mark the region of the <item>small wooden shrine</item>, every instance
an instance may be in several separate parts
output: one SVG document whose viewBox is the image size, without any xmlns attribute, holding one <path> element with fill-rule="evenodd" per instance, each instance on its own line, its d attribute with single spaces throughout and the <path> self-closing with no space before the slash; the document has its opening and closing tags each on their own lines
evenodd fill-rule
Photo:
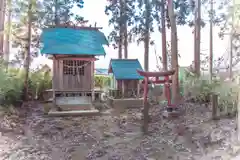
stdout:
<svg viewBox="0 0 240 160">
<path fill-rule="evenodd" d="M 143 79 L 144 78 L 137 73 L 137 69 L 143 70 L 142 69 L 142 68 L 138 60 L 139 59 L 111 59 L 108 72 L 113 75 L 113 88 L 109 91 L 111 96 L 115 98 L 135 98 L 139 97 L 140 85 L 139 81 Z"/>
<path fill-rule="evenodd" d="M 107 40 L 103 33 L 98 30 L 102 28 L 94 27 L 73 26 L 65 25 L 60 25 L 58 26 L 50 26 L 44 29 L 41 36 L 41 41 L 43 45 L 41 53 L 49 56 L 53 61 L 53 68 L 52 66 L 53 74 L 52 86 L 53 90 L 53 102 L 55 106 L 77 105 L 82 104 L 80 105 L 91 104 L 95 100 L 94 79 L 94 63 L 97 59 L 94 57 L 99 56 L 104 56 L 105 52 L 103 46 L 108 44 Z"/>
</svg>

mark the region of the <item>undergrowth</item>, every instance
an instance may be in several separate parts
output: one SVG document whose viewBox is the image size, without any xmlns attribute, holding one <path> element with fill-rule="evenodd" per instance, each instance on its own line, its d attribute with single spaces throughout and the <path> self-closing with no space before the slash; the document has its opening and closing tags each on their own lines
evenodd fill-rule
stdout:
<svg viewBox="0 0 240 160">
<path fill-rule="evenodd" d="M 210 81 L 208 76 L 204 76 L 198 77 L 193 74 L 188 74 L 183 84 L 184 86 L 185 98 L 187 98 L 196 103 L 210 103 L 211 101 L 211 95 L 216 94 L 218 95 L 218 105 L 220 109 L 220 111 L 225 110 L 229 110 L 227 109 L 231 108 L 231 110 L 236 110 L 236 105 L 238 98 L 238 94 L 239 88 L 237 83 L 235 80 L 229 81 L 231 80 L 222 80 L 214 76 L 212 81 Z"/>
<path fill-rule="evenodd" d="M 24 74 L 25 76 L 24 71 L 23 69 L 15 68 L 9 68 L 7 72 L 4 66 L 0 64 L 0 105 L 3 107 L 8 107 L 12 105 L 15 106 L 21 105 L 22 101 L 23 94 Z M 31 71 L 29 74 L 29 79 L 28 83 L 29 87 L 29 94 L 30 94 L 32 98 L 39 97 L 44 90 L 52 88 L 51 87 L 51 77 L 50 72 L 45 72 Z"/>
</svg>

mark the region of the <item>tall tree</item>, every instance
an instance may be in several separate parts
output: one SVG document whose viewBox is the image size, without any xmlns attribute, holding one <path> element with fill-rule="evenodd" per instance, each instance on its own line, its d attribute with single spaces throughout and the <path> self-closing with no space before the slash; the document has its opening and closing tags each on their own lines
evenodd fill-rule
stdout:
<svg viewBox="0 0 240 160">
<path fill-rule="evenodd" d="M 36 2 L 36 8 L 33 13 L 32 18 L 32 30 L 33 32 L 31 44 L 32 49 L 31 50 L 31 59 L 35 58 L 38 54 L 39 48 L 40 47 L 39 43 L 40 29 L 45 27 L 48 25 L 53 25 L 56 23 L 65 23 L 71 21 L 71 17 L 78 20 L 83 20 L 83 18 L 79 16 L 75 15 L 71 12 L 72 7 L 76 4 L 78 5 L 81 9 L 82 5 L 78 3 L 77 4 L 78 0 L 72 0 L 68 1 L 64 0 L 35 0 Z M 21 0 L 12 0 L 12 13 L 13 19 L 12 23 L 13 45 L 14 48 L 18 48 L 18 53 L 17 57 L 20 61 L 19 62 L 21 63 L 21 60 L 25 59 L 26 54 L 26 50 L 24 47 L 27 42 L 28 25 L 27 20 L 27 15 L 28 11 L 27 10 L 28 6 L 27 1 Z M 57 13 L 55 9 L 57 5 Z M 59 3 L 57 4 L 54 3 Z"/>
<path fill-rule="evenodd" d="M 124 43 L 123 42 L 124 46 L 124 58 L 127 59 L 128 57 L 128 29 L 127 18 L 128 20 L 127 13 L 128 12 L 127 9 L 128 9 L 127 4 L 128 4 L 127 0 L 124 0 L 123 7 L 124 16 L 123 17 L 123 21 L 124 25 L 123 29 L 123 33 L 124 37 L 123 35 Z"/>
<path fill-rule="evenodd" d="M 195 10 L 195 20 L 194 24 L 195 22 L 194 35 L 194 66 L 196 75 L 200 76 L 200 68 L 201 64 L 200 60 L 201 61 L 200 57 L 201 51 L 200 52 L 201 46 L 200 48 L 201 40 L 201 0 L 195 0 L 197 1 L 196 5 L 197 3 Z"/>
<path fill-rule="evenodd" d="M 7 0 L 7 4 L 6 7 L 7 5 L 6 9 L 7 8 L 6 12 L 7 20 L 7 24 L 5 28 L 6 28 L 5 31 L 6 35 L 5 33 L 4 48 L 4 59 L 7 63 L 7 67 L 8 65 L 10 53 L 10 39 L 11 33 L 12 17 L 12 0 Z"/>
<path fill-rule="evenodd" d="M 39 23 L 43 25 L 52 25 L 66 23 L 71 21 L 71 18 L 75 19 L 80 17 L 78 15 L 73 13 L 71 10 L 75 5 L 80 8 L 82 8 L 82 4 L 78 2 L 81 2 L 81 0 L 42 0 L 40 1 L 39 1 L 41 5 L 41 9 L 39 9 Z"/>
<path fill-rule="evenodd" d="M 151 18 L 150 20 L 151 16 L 151 5 L 149 1 L 150 0 L 144 0 L 145 6 L 145 21 L 144 36 L 144 70 L 147 71 L 149 70 L 149 48 L 150 42 L 149 44 L 150 40 L 150 28 Z"/>
<path fill-rule="evenodd" d="M 119 45 L 118 52 L 118 58 L 121 59 L 122 59 L 123 55 L 122 56 L 123 41 L 123 37 L 124 27 L 123 20 L 124 6 L 123 6 L 124 4 L 123 0 L 120 0 L 119 2 L 120 8 L 119 23 L 119 28 L 120 26 L 119 33 L 119 38 L 118 47 Z"/>
<path fill-rule="evenodd" d="M 131 40 L 131 35 L 129 35 L 128 29 L 131 25 L 132 26 L 134 20 L 133 19 L 135 9 L 134 8 L 134 1 L 124 0 L 109 0 L 109 4 L 106 6 L 105 13 L 110 16 L 109 23 L 109 25 L 113 27 L 113 29 L 111 33 L 109 34 L 108 39 L 115 49 L 118 48 L 118 58 L 120 58 L 120 60 L 123 56 L 123 47 L 124 49 L 124 57 L 127 58 L 128 56 L 128 43 L 130 38 Z"/>
<path fill-rule="evenodd" d="M 166 12 L 165 6 L 166 2 L 165 0 L 161 0 L 161 20 L 162 36 L 162 58 L 163 70 L 167 70 L 168 69 L 167 65 L 168 67 L 167 62 L 167 50 L 166 37 L 166 33 L 165 18 L 165 10 Z"/>
<path fill-rule="evenodd" d="M 71 8 L 77 0 L 73 0 L 69 2 L 61 0 L 56 1 L 54 0 L 50 1 L 50 0 L 37 1 L 39 0 L 30 0 L 26 1 L 22 0 L 13 0 L 13 8 L 12 6 L 13 11 L 14 21 L 12 22 L 13 26 L 13 47 L 18 48 L 18 57 L 20 61 L 23 60 L 23 65 L 25 70 L 24 91 L 25 95 L 25 99 L 27 98 L 28 86 L 28 76 L 30 63 L 32 58 L 36 57 L 38 54 L 40 45 L 39 44 L 40 29 L 45 26 L 55 24 L 56 19 L 60 21 L 56 23 L 61 23 L 70 21 L 70 17 L 74 15 L 70 11 Z M 55 10 L 52 6 L 57 6 L 59 10 L 56 13 Z M 54 5 L 54 1 L 58 3 L 57 5 Z"/>
<path fill-rule="evenodd" d="M 180 90 L 179 89 L 179 83 L 178 72 L 179 68 L 178 63 L 178 44 L 177 33 L 176 16 L 175 16 L 173 0 L 168 0 L 168 10 L 170 22 L 171 32 L 171 54 L 172 66 L 175 71 L 175 74 L 173 76 L 173 80 L 172 95 L 174 102 L 177 103 L 179 99 Z"/>
<path fill-rule="evenodd" d="M 21 65 L 22 63 L 26 65 L 26 60 L 25 62 L 28 53 L 29 37 L 29 15 L 30 13 L 31 14 L 30 18 L 31 18 L 31 40 L 31 48 L 30 60 L 38 55 L 39 44 L 38 43 L 39 34 L 39 30 L 41 26 L 40 23 L 41 21 L 39 17 L 40 17 L 40 13 L 41 5 L 38 0 L 33 0 L 31 1 L 33 5 L 32 4 L 31 6 L 29 1 L 19 0 L 13 0 L 12 4 L 12 17 L 13 15 L 12 24 L 12 47 L 18 49 L 18 53 L 17 56 L 20 61 L 19 62 Z M 29 14 L 29 7 L 29 6 L 33 7 Z"/>
<path fill-rule="evenodd" d="M 212 81 L 213 71 L 213 0 L 210 0 L 210 39 L 209 50 L 210 48 L 209 55 L 209 71 L 210 81 Z"/>
<path fill-rule="evenodd" d="M 24 62 L 25 75 L 24 84 L 24 90 L 25 100 L 28 100 L 28 80 L 30 64 L 31 48 L 31 42 L 32 32 L 32 28 L 33 8 L 34 4 L 33 4 L 35 0 L 29 0 L 28 5 L 28 25 L 27 29 L 28 29 L 27 41 L 26 50 L 26 54 Z"/>
<path fill-rule="evenodd" d="M 0 54 L 3 55 L 3 51 L 4 37 L 4 33 L 3 35 L 4 31 L 5 16 L 5 0 L 1 0 L 0 3 L 0 32 L 2 32 L 0 35 Z"/>
</svg>

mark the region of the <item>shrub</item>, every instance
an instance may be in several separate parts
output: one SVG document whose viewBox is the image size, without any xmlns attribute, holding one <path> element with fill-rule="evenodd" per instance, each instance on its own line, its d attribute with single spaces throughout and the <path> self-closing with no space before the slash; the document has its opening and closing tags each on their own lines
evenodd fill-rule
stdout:
<svg viewBox="0 0 240 160">
<path fill-rule="evenodd" d="M 31 90 L 33 96 L 36 97 L 41 97 L 43 92 L 48 89 L 51 89 L 52 87 L 52 77 L 50 73 L 51 72 L 31 72 L 29 78 L 30 81 L 28 82 L 30 83 L 29 86 L 29 90 Z"/>
<path fill-rule="evenodd" d="M 94 76 L 95 83 L 95 87 L 101 87 L 99 88 L 109 87 L 111 82 L 111 77 L 107 76 L 97 75 Z"/>
<path fill-rule="evenodd" d="M 192 75 L 187 77 L 184 84 L 185 96 L 196 102 L 205 103 L 211 102 L 210 101 L 210 95 L 215 94 L 217 94 L 219 98 L 218 104 L 221 109 L 230 107 L 234 107 L 233 104 L 236 103 L 238 95 L 238 90 L 239 90 L 238 86 L 235 82 L 229 81 L 222 81 L 218 79 L 214 78 L 213 78 L 212 82 L 209 81 L 207 76 L 202 76 L 198 78 L 196 76 Z"/>
<path fill-rule="evenodd" d="M 9 68 L 7 73 L 4 66 L 0 62 L 0 105 L 3 106 L 17 105 L 17 104 L 21 103 L 23 96 L 23 89 L 24 83 L 25 73 L 23 69 L 15 68 Z M 44 73 L 40 72 L 30 72 L 29 75 L 28 86 L 29 84 L 29 91 L 31 95 L 35 96 L 39 96 L 41 93 L 43 91 L 51 88 L 51 76 L 49 72 Z"/>
</svg>

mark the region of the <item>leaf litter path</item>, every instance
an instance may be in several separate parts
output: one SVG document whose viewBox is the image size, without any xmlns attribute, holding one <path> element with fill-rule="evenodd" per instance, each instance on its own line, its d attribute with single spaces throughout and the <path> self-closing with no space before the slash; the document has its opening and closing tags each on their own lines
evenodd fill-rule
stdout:
<svg viewBox="0 0 240 160">
<path fill-rule="evenodd" d="M 166 120 L 161 117 L 161 106 L 153 106 L 150 111 L 151 115 L 150 132 L 148 136 L 143 136 L 140 131 L 141 126 L 140 113 L 140 109 L 134 109 L 128 110 L 119 116 L 114 116 L 110 114 L 94 117 L 49 117 L 43 116 L 41 105 L 35 104 L 29 107 L 25 107 L 18 115 L 4 116 L 1 120 L 0 130 L 2 134 L 0 140 L 0 160 L 91 160 L 164 160 L 206 160 L 219 159 L 227 160 L 236 155 L 240 149 L 240 145 L 234 144 L 235 140 L 235 119 L 224 119 L 214 122 L 209 120 L 210 111 L 206 107 L 194 104 L 185 104 L 181 109 L 184 115 L 179 118 L 172 120 Z"/>
</svg>

